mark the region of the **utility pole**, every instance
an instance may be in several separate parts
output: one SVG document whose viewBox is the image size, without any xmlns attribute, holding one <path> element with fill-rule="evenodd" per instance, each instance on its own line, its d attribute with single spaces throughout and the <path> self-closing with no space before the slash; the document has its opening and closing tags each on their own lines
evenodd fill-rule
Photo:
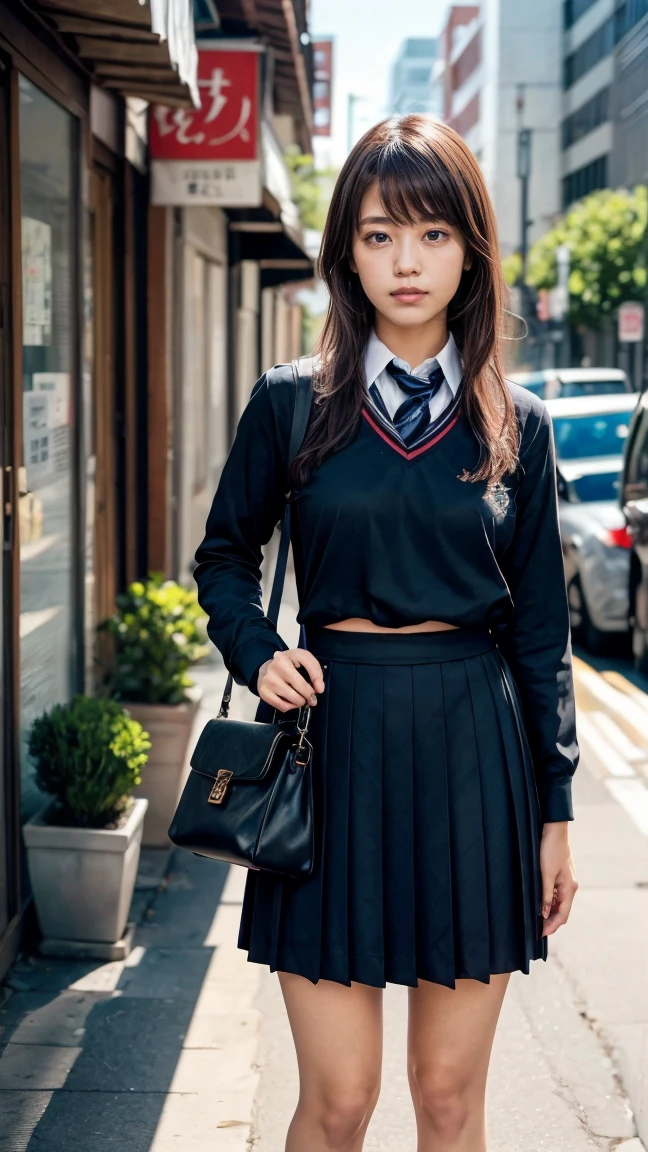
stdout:
<svg viewBox="0 0 648 1152">
<path fill-rule="evenodd" d="M 523 314 L 527 323 L 531 343 L 535 343 L 535 336 L 537 332 L 537 325 L 534 307 L 527 284 L 528 234 L 531 223 L 528 212 L 529 182 L 531 173 L 532 135 L 531 129 L 523 127 L 524 99 L 524 85 L 518 85 L 516 107 L 518 119 L 517 142 L 517 175 L 520 181 L 520 253 L 521 263 L 519 285 Z M 536 355 L 542 355 L 541 349 L 537 348 Z"/>
<path fill-rule="evenodd" d="M 519 85 L 516 103 L 518 118 L 517 147 L 517 175 L 520 180 L 520 202 L 521 206 L 520 225 L 521 285 L 526 284 L 526 278 L 528 251 L 528 235 L 529 227 L 532 222 L 528 217 L 528 203 L 529 183 L 531 172 L 532 130 L 522 126 L 524 107 L 524 85 Z"/>
</svg>

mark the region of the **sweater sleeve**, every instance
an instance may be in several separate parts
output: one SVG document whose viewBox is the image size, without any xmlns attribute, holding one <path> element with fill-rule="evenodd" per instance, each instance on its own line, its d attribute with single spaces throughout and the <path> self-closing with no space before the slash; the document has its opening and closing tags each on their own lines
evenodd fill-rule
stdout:
<svg viewBox="0 0 648 1152">
<path fill-rule="evenodd" d="M 516 527 L 512 543 L 505 555 L 503 565 L 514 606 L 513 616 L 498 643 L 511 669 L 519 693 L 537 781 L 543 822 L 573 820 L 571 785 L 579 757 L 576 735 L 569 616 L 559 524 L 554 443 L 550 417 L 544 404 L 528 413 L 520 453 L 521 482 L 516 497 Z"/>
<path fill-rule="evenodd" d="M 277 651 L 289 648 L 263 610 L 261 588 L 262 546 L 268 543 L 284 511 L 288 481 L 285 462 L 287 453 L 277 426 L 265 373 L 256 383 L 238 424 L 234 441 L 223 469 L 207 521 L 205 537 L 197 550 L 194 574 L 198 589 L 199 602 L 208 615 L 208 634 L 221 653 L 226 667 L 237 684 L 246 685 L 258 696 L 256 684 L 258 668 Z"/>
</svg>

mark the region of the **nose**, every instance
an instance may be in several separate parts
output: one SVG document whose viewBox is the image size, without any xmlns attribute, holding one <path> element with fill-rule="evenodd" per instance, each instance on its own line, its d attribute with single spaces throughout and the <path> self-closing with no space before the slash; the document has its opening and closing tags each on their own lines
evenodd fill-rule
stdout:
<svg viewBox="0 0 648 1152">
<path fill-rule="evenodd" d="M 421 269 L 420 258 L 416 241 L 414 238 L 403 236 L 398 244 L 394 246 L 394 274 L 398 276 L 407 277 L 420 274 Z"/>
</svg>

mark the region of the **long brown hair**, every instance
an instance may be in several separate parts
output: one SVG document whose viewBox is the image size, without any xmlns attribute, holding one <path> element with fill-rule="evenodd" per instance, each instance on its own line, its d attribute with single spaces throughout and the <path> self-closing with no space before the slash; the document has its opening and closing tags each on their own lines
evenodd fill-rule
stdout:
<svg viewBox="0 0 648 1152">
<path fill-rule="evenodd" d="M 318 271 L 330 293 L 328 312 L 317 347 L 322 362 L 314 383 L 314 406 L 306 438 L 291 467 L 291 485 L 301 486 L 325 458 L 351 438 L 358 424 L 365 395 L 363 353 L 374 322 L 374 310 L 349 262 L 364 196 L 375 180 L 387 215 L 399 224 L 412 224 L 421 219 L 442 219 L 461 231 L 473 260 L 448 308 L 448 326 L 455 339 L 464 365 L 462 408 L 481 447 L 477 468 L 462 479 L 496 481 L 516 467 L 518 443 L 514 406 L 503 376 L 500 348 L 501 327 L 506 291 L 501 269 L 494 212 L 480 168 L 464 141 L 451 127 L 433 117 L 413 114 L 385 119 L 366 132 L 349 153 L 335 185 L 322 240 Z"/>
</svg>

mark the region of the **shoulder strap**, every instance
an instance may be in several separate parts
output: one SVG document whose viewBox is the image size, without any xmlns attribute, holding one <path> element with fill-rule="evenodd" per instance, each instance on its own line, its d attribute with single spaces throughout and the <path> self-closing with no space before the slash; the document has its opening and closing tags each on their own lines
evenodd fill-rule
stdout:
<svg viewBox="0 0 648 1152">
<path fill-rule="evenodd" d="M 309 418 L 312 395 L 313 357 L 306 357 L 292 362 L 292 368 L 295 385 L 295 402 L 289 447 L 287 465 L 289 467 L 302 444 Z M 290 505 L 286 504 L 283 517 L 280 540 L 267 616 L 276 627 L 284 584 L 290 538 Z"/>
<path fill-rule="evenodd" d="M 295 386 L 295 399 L 289 444 L 287 470 L 301 446 L 307 428 L 312 399 L 313 374 L 315 362 L 315 357 L 303 357 L 292 361 L 292 369 Z M 286 503 L 281 523 L 281 532 L 273 581 L 267 615 L 273 624 L 277 625 L 279 610 L 284 584 L 290 538 L 290 504 Z M 218 716 L 227 718 L 233 685 L 233 678 L 231 672 L 228 676 Z"/>
</svg>

